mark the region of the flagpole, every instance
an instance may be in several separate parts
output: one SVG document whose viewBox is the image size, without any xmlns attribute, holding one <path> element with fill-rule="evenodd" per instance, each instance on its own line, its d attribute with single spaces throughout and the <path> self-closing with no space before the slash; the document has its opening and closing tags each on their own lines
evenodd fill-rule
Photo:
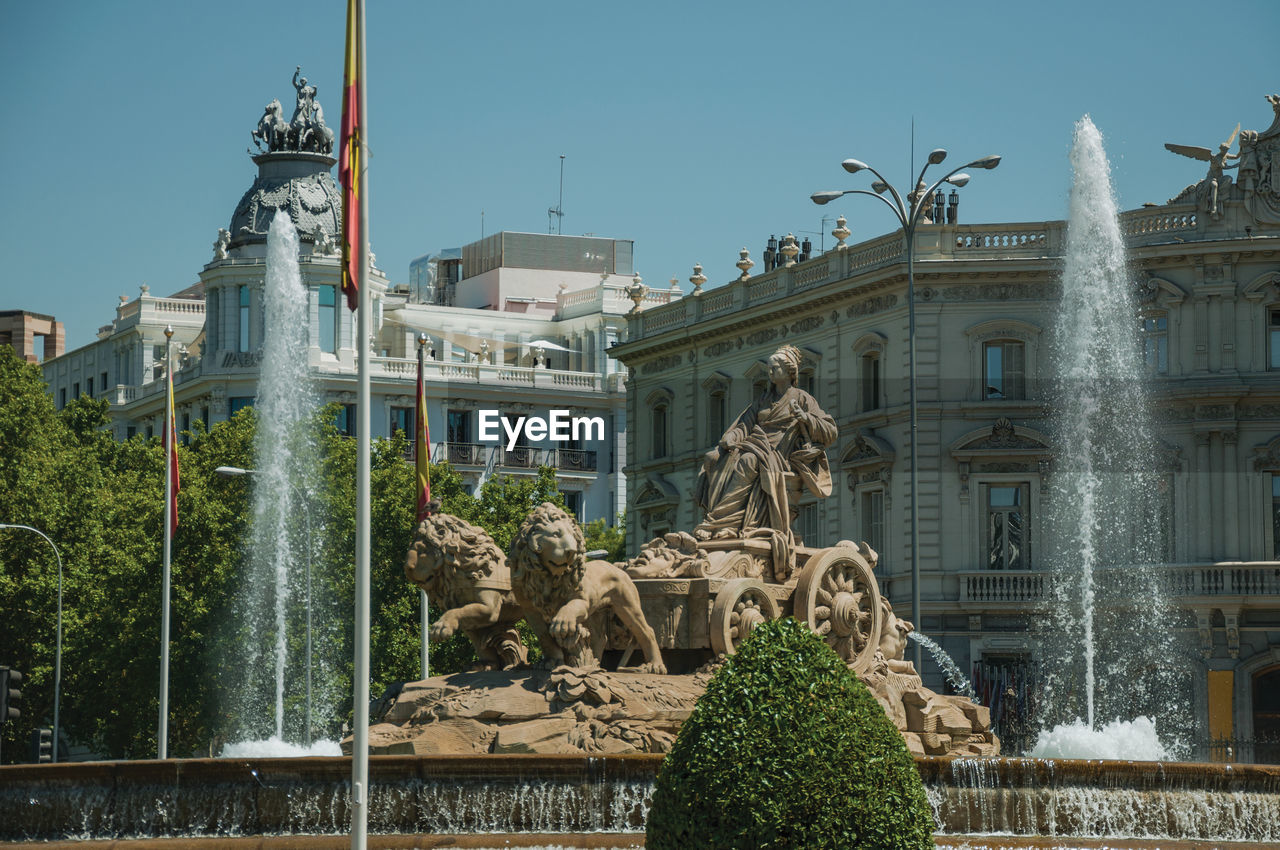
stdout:
<svg viewBox="0 0 1280 850">
<path fill-rule="evenodd" d="M 425 333 L 420 333 L 417 340 L 418 368 L 418 399 L 416 415 L 424 421 L 415 421 L 415 471 L 417 475 L 423 466 L 422 453 L 426 451 L 426 463 L 430 458 L 430 444 L 423 445 L 425 436 L 429 431 L 425 424 L 427 413 L 425 402 L 425 346 L 428 338 Z M 424 680 L 429 678 L 429 609 L 428 596 L 425 590 L 420 590 L 420 621 L 421 641 L 420 656 L 422 676 Z M 421 522 L 423 518 L 423 506 L 419 504 L 417 520 Z M 422 486 L 420 480 L 416 485 L 415 490 Z M 422 500 L 422 494 L 418 492 L 418 500 Z"/>
<path fill-rule="evenodd" d="M 354 650 L 352 801 L 352 828 L 351 845 L 354 850 L 366 850 L 369 806 L 368 763 L 370 617 L 370 399 L 369 356 L 371 329 L 371 312 L 369 282 L 369 215 L 367 86 L 365 48 L 365 0 L 354 0 L 356 7 L 358 70 L 357 84 L 359 120 L 359 218 L 358 345 L 356 544 L 356 600 Z"/>
<path fill-rule="evenodd" d="M 166 371 L 167 391 L 165 403 L 164 460 L 165 493 L 161 633 L 159 704 L 159 721 L 157 737 L 157 757 L 162 760 L 167 759 L 168 719 L 168 701 L 170 633 L 170 603 L 173 490 L 172 455 L 175 449 L 173 445 L 172 352 L 171 340 L 174 333 L 172 326 L 168 324 L 163 332 L 166 338 Z"/>
</svg>

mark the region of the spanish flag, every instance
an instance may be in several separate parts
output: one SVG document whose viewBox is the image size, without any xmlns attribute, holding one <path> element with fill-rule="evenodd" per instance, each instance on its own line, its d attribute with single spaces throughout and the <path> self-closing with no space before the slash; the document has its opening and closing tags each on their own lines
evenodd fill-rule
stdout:
<svg viewBox="0 0 1280 850">
<path fill-rule="evenodd" d="M 359 301 L 358 285 L 363 253 L 363 235 L 360 230 L 361 155 L 360 96 L 361 87 L 359 77 L 362 61 L 363 40 L 359 32 L 358 0 L 348 0 L 343 100 L 339 170 L 339 179 L 343 189 L 342 289 L 346 296 L 349 310 L 356 311 Z"/>
<path fill-rule="evenodd" d="M 180 486 L 174 407 L 174 396 L 172 372 L 168 369 L 167 382 L 168 396 L 167 400 L 168 426 L 166 434 L 166 457 L 169 488 L 168 499 L 170 512 L 169 531 L 170 538 L 174 533 L 178 525 L 177 496 Z"/>
<path fill-rule="evenodd" d="M 430 443 L 428 415 L 425 394 L 425 385 L 423 359 L 420 352 L 418 367 L 417 402 L 415 428 L 415 463 L 417 483 L 417 521 L 421 522 L 429 515 L 430 489 L 429 471 Z"/>
</svg>

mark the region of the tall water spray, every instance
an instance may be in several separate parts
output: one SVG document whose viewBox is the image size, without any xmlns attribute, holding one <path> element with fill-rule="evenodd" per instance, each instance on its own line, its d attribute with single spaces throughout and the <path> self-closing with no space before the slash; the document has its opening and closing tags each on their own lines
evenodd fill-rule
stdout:
<svg viewBox="0 0 1280 850">
<path fill-rule="evenodd" d="M 287 212 L 276 213 L 269 228 L 263 307 L 262 355 L 256 401 L 255 476 L 253 483 L 253 513 L 246 589 L 242 607 L 248 619 L 243 633 L 248 655 L 244 672 L 245 687 L 240 700 L 242 735 L 265 738 L 267 718 L 273 718 L 273 739 L 284 740 L 286 664 L 290 654 L 290 637 L 298 634 L 298 625 L 289 618 L 303 602 L 305 547 L 312 543 L 304 532 L 305 492 L 309 477 L 307 443 L 302 425 L 315 409 L 307 367 L 307 292 L 301 280 L 298 262 L 299 241 L 296 228 Z"/>
<path fill-rule="evenodd" d="M 1176 616 L 1160 589 L 1158 564 L 1167 558 L 1169 498 L 1160 442 L 1151 428 L 1148 381 L 1138 337 L 1138 315 L 1102 137 L 1087 115 L 1077 123 L 1070 155 L 1074 172 L 1062 275 L 1062 299 L 1052 336 L 1054 461 L 1050 479 L 1046 535 L 1052 591 L 1050 609 L 1039 634 L 1048 690 L 1039 716 L 1044 726 L 1075 721 L 1095 731 L 1100 723 L 1149 715 L 1176 728 L 1186 723 L 1178 697 L 1183 661 L 1174 637 Z"/>
</svg>

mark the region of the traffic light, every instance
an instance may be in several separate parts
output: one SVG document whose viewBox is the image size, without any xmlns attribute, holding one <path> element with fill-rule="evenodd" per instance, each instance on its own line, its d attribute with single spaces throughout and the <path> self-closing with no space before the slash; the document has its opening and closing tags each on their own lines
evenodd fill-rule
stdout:
<svg viewBox="0 0 1280 850">
<path fill-rule="evenodd" d="M 47 728 L 37 728 L 32 730 L 30 741 L 32 763 L 52 763 L 52 731 Z"/>
<path fill-rule="evenodd" d="M 21 702 L 22 694 L 18 686 L 22 683 L 23 677 L 18 670 L 7 667 L 0 667 L 0 725 L 9 720 L 15 720 L 21 717 L 20 706 L 16 704 Z"/>
</svg>

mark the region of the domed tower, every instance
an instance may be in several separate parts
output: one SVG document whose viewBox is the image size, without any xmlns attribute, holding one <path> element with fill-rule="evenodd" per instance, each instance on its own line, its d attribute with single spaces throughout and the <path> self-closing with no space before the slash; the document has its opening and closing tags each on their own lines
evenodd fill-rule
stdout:
<svg viewBox="0 0 1280 850">
<path fill-rule="evenodd" d="M 264 334 L 262 301 L 267 235 L 274 216 L 284 210 L 293 221 L 300 237 L 300 268 L 309 299 L 308 361 L 313 365 L 355 369 L 354 327 L 340 291 L 341 192 L 330 171 L 335 163 L 335 131 L 327 125 L 315 88 L 296 70 L 293 79 L 297 103 L 289 120 L 278 98 L 267 104 L 251 136 L 256 149 L 249 152 L 259 172 L 236 206 L 228 228 L 219 229 L 211 262 L 201 271 L 207 305 L 203 364 L 204 372 L 256 373 Z M 387 287 L 381 272 L 371 268 L 370 291 L 376 303 Z"/>
</svg>

